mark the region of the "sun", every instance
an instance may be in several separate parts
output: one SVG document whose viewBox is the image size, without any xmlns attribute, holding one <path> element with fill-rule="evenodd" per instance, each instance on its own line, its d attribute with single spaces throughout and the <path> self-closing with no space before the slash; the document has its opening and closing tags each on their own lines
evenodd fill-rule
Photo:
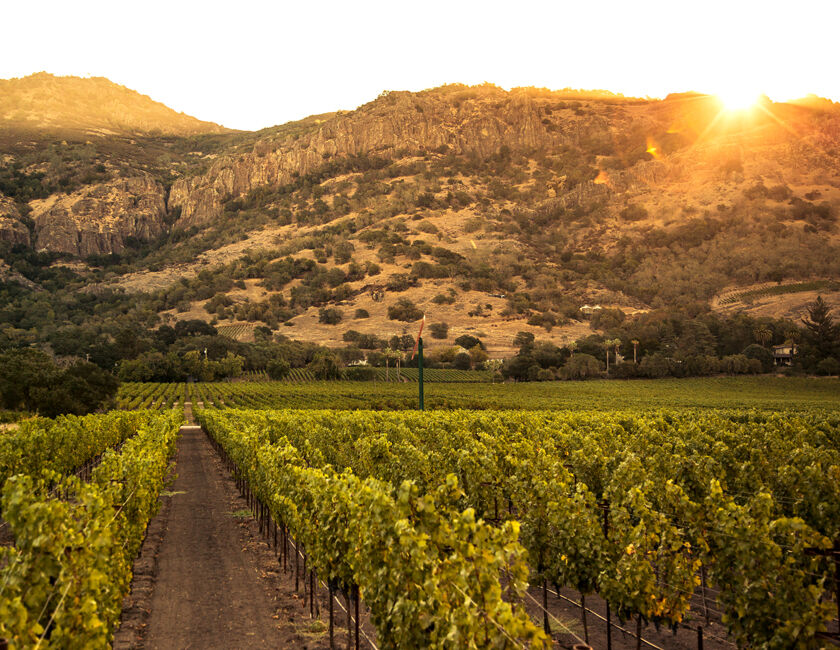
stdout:
<svg viewBox="0 0 840 650">
<path fill-rule="evenodd" d="M 748 88 L 738 87 L 734 87 L 727 90 L 717 92 L 716 95 L 720 100 L 728 111 L 740 111 L 747 110 L 755 106 L 758 102 L 760 97 L 760 93 Z"/>
</svg>

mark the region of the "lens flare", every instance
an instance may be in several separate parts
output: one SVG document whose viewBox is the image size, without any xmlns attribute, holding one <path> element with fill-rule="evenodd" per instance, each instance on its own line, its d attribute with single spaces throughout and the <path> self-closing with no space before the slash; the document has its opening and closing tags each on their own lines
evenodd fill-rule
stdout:
<svg viewBox="0 0 840 650">
<path fill-rule="evenodd" d="M 733 88 L 728 90 L 715 93 L 726 109 L 730 111 L 741 111 L 753 108 L 758 102 L 761 94 L 751 89 L 741 88 Z"/>
</svg>

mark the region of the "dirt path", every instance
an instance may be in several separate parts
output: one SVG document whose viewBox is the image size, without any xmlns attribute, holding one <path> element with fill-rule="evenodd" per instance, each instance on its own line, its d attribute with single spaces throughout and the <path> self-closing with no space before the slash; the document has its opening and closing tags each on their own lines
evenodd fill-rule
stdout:
<svg viewBox="0 0 840 650">
<path fill-rule="evenodd" d="M 129 609 L 145 611 L 145 621 L 132 625 L 126 620 L 115 641 L 115 647 L 168 649 L 203 648 L 323 648 L 323 634 L 309 635 L 300 599 L 289 596 L 265 569 L 264 559 L 255 553 L 249 527 L 242 524 L 247 515 L 242 500 L 237 498 L 216 454 L 198 426 L 186 426 L 181 429 L 176 468 L 177 476 L 160 514 L 155 518 L 139 561 L 154 565 L 146 572 L 152 574 L 145 596 L 133 587 L 128 605 Z M 191 405 L 187 402 L 185 409 L 188 422 L 192 420 Z M 155 523 L 159 529 L 157 545 L 153 539 Z"/>
</svg>

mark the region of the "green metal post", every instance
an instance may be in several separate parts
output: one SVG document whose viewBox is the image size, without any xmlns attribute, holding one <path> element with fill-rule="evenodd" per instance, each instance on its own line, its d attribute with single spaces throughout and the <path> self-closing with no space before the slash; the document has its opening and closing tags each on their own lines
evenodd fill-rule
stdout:
<svg viewBox="0 0 840 650">
<path fill-rule="evenodd" d="M 424 411 L 424 391 L 423 368 L 423 342 L 422 337 L 419 337 L 418 342 L 418 350 L 419 358 L 418 356 L 419 384 L 419 409 Z"/>
</svg>

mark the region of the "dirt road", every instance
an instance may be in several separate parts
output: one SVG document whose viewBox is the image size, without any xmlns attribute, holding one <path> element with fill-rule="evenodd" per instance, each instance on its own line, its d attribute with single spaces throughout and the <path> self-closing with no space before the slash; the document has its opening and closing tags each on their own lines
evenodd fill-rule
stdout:
<svg viewBox="0 0 840 650">
<path fill-rule="evenodd" d="M 166 503 L 150 527 L 146 544 L 135 568 L 135 580 L 122 626 L 115 638 L 115 648 L 185 649 L 190 648 L 324 648 L 323 624 L 315 630 L 300 598 L 284 585 L 283 572 L 273 571 L 276 561 L 265 544 L 256 543 L 246 521 L 250 518 L 243 500 L 236 493 L 205 433 L 198 426 L 186 426 L 181 429 L 176 466 L 177 478 L 164 499 Z M 188 403 L 186 417 L 191 420 Z"/>
</svg>

